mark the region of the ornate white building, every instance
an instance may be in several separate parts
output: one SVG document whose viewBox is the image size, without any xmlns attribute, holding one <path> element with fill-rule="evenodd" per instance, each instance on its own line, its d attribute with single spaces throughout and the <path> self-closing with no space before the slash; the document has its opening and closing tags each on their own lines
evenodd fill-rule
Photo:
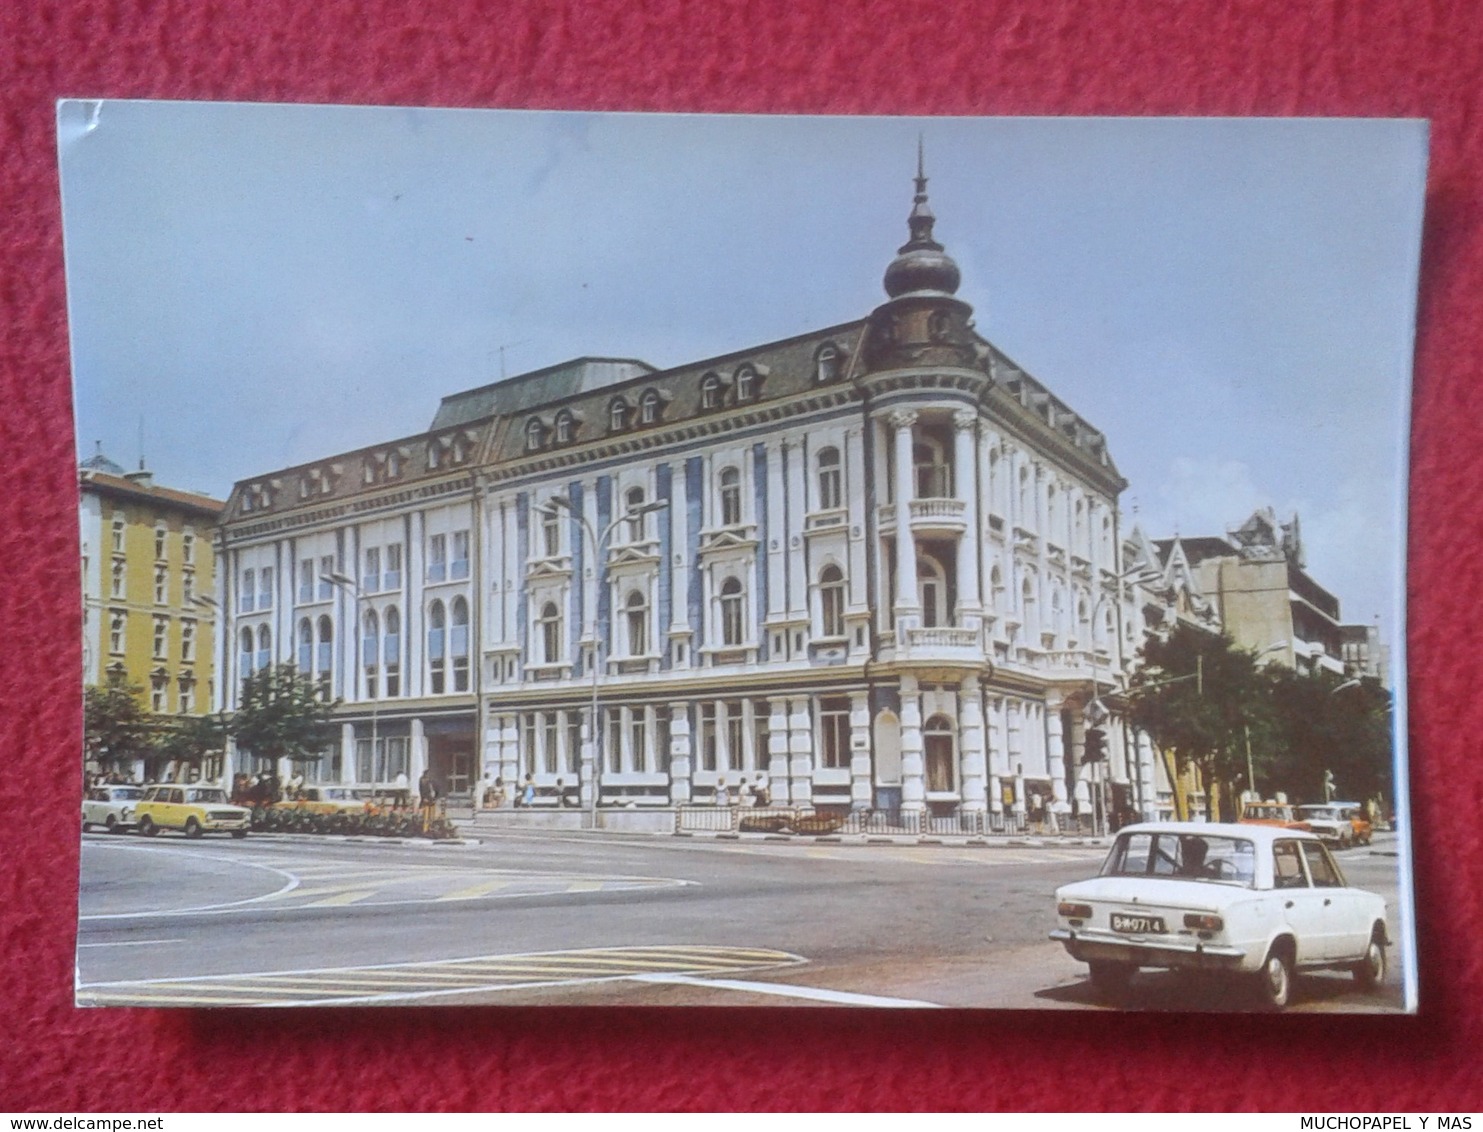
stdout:
<svg viewBox="0 0 1483 1132">
<path fill-rule="evenodd" d="M 632 359 L 584 358 L 445 398 L 428 432 L 236 484 L 221 535 L 226 589 L 218 706 L 231 710 L 242 675 L 274 660 L 312 671 L 339 705 L 344 740 L 321 764 L 321 776 L 363 783 L 431 771 L 452 795 L 473 791 L 480 777 L 578 787 L 585 806 L 626 808 L 712 801 L 718 787 L 767 775 L 774 803 L 984 817 L 989 826 L 1086 801 L 1082 705 L 1114 686 L 1129 656 L 1117 499 L 1124 485 L 1101 434 L 976 332 L 955 264 L 937 241 L 920 169 L 908 240 L 884 274 L 887 300 L 865 319 L 662 371 Z M 1150 814 L 1135 747 L 1115 724 L 1108 726 L 1109 772 L 1134 807 Z M 600 727 L 586 727 L 595 700 Z"/>
</svg>

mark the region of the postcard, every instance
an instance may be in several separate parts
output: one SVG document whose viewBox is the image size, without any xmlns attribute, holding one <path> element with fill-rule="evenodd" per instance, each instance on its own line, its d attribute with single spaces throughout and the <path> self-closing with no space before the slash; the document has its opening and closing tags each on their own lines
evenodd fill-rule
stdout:
<svg viewBox="0 0 1483 1132">
<path fill-rule="evenodd" d="M 851 118 L 620 114 L 112 101 L 61 102 L 59 142 L 78 444 L 85 695 L 76 1002 L 86 1006 L 689 1005 L 1413 1012 L 1417 981 L 1407 810 L 1404 579 L 1407 431 L 1428 130 L 1413 120 Z"/>
</svg>

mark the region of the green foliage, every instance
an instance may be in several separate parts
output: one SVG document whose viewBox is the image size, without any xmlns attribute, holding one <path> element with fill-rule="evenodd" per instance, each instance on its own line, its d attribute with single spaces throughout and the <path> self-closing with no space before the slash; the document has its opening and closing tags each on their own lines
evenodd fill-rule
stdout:
<svg viewBox="0 0 1483 1132">
<path fill-rule="evenodd" d="M 205 756 L 223 751 L 228 728 L 224 717 L 187 714 L 174 717 L 159 730 L 154 754 L 164 759 L 198 767 Z"/>
<path fill-rule="evenodd" d="M 1130 720 L 1165 750 L 1173 752 L 1178 770 L 1194 764 L 1204 778 L 1208 801 L 1217 782 L 1226 801 L 1254 785 L 1248 781 L 1248 744 L 1258 790 L 1266 798 L 1280 792 L 1297 801 L 1324 801 L 1324 771 L 1332 771 L 1338 797 L 1354 800 L 1393 796 L 1391 696 L 1379 681 L 1369 678 L 1348 681 L 1327 671 L 1305 676 L 1279 664 L 1259 665 L 1259 654 L 1237 648 L 1230 639 L 1180 624 L 1166 640 L 1150 639 L 1140 652 L 1141 665 L 1130 682 Z M 1228 803 L 1222 817 L 1235 817 Z"/>
<path fill-rule="evenodd" d="M 117 763 L 151 754 L 154 746 L 153 719 L 142 703 L 142 689 L 126 683 L 121 676 L 113 674 L 106 685 L 85 687 L 84 718 L 84 746 L 87 757 L 102 764 Z"/>
<path fill-rule="evenodd" d="M 314 681 L 291 665 L 272 665 L 257 671 L 243 680 L 239 709 L 232 718 L 230 730 L 237 743 L 259 759 L 274 760 L 285 757 L 295 761 L 313 761 L 334 740 L 335 732 L 332 716 L 334 705 L 320 698 Z"/>
<path fill-rule="evenodd" d="M 1270 700 L 1254 654 L 1236 647 L 1232 639 L 1180 623 L 1166 640 L 1151 637 L 1140 652 L 1141 665 L 1130 682 L 1132 723 L 1147 732 L 1162 749 L 1173 751 L 1179 771 L 1192 764 L 1200 770 L 1210 802 L 1216 782 L 1227 786 L 1224 796 L 1229 797 L 1231 784 L 1246 778 L 1246 740 L 1249 728 L 1264 729 Z"/>
</svg>

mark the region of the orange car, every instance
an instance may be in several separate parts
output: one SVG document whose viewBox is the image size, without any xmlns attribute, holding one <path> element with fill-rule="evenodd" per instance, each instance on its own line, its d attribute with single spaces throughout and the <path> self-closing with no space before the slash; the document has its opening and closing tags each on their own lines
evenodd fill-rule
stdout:
<svg viewBox="0 0 1483 1132">
<path fill-rule="evenodd" d="M 1239 822 L 1243 824 L 1252 824 L 1307 831 L 1310 827 L 1301 818 L 1292 804 L 1267 801 L 1245 803 Z"/>
</svg>

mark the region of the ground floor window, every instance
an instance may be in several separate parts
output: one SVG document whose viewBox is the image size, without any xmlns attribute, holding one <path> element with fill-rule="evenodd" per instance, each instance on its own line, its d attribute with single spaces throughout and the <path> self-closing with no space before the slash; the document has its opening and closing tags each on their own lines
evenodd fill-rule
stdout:
<svg viewBox="0 0 1483 1132">
<path fill-rule="evenodd" d="M 845 697 L 825 697 L 820 699 L 818 708 L 820 765 L 826 768 L 847 768 L 850 763 L 850 700 Z"/>
<path fill-rule="evenodd" d="M 936 715 L 927 721 L 923 733 L 927 783 L 926 788 L 928 792 L 946 793 L 954 790 L 954 769 L 955 739 L 951 720 L 942 715 Z"/>
<path fill-rule="evenodd" d="M 364 783 L 393 783 L 399 775 L 410 775 L 410 742 L 408 736 L 397 736 L 377 735 L 374 746 L 370 737 L 358 738 L 356 742 L 356 781 Z M 336 764 L 333 777 L 339 779 L 339 768 Z"/>
</svg>

